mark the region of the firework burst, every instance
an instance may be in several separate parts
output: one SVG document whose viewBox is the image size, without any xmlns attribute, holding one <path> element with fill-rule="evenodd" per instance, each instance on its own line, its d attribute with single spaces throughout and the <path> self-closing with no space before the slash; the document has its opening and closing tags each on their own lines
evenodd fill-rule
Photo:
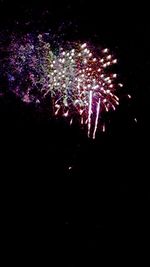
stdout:
<svg viewBox="0 0 150 267">
<path fill-rule="evenodd" d="M 71 43 L 64 48 L 52 49 L 49 42 L 44 40 L 43 35 L 33 38 L 30 34 L 17 41 L 14 37 L 9 48 L 10 61 L 9 59 L 8 76 L 11 90 L 15 92 L 24 102 L 34 102 L 39 103 L 50 95 L 53 105 L 53 115 L 58 116 L 66 116 L 72 125 L 76 113 L 80 117 L 81 125 L 87 125 L 87 132 L 89 137 L 95 138 L 98 125 L 99 125 L 102 112 L 116 109 L 116 105 L 119 105 L 119 99 L 116 94 L 118 87 L 122 87 L 122 84 L 118 83 L 117 74 L 112 72 L 112 66 L 118 62 L 115 57 L 106 49 L 97 52 L 90 46 L 85 43 Z M 101 128 L 105 129 L 104 124 Z"/>
</svg>

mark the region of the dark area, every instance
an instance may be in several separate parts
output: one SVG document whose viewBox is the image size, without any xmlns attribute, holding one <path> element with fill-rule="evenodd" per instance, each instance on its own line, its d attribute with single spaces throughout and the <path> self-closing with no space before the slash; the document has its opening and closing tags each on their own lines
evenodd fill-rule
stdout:
<svg viewBox="0 0 150 267">
<path fill-rule="evenodd" d="M 147 8 L 143 3 L 132 7 L 126 3 L 113 3 L 94 1 L 45 1 L 14 1 L 0 0 L 0 29 L 2 34 L 8 35 L 12 32 L 24 33 L 29 32 L 51 31 L 62 36 L 66 40 L 90 40 L 95 44 L 110 47 L 116 54 L 119 59 L 118 71 L 124 84 L 124 90 L 132 96 L 132 100 L 122 99 L 119 109 L 114 113 L 109 115 L 109 124 L 107 133 L 98 133 L 96 140 L 89 140 L 82 129 L 77 126 L 70 127 L 64 120 L 50 119 L 47 113 L 42 112 L 31 105 L 26 105 L 9 92 L 5 75 L 1 73 L 0 92 L 0 136 L 1 144 L 0 148 L 1 192 L 1 218 L 2 224 L 1 233 L 4 238 L 2 245 L 5 255 L 5 261 L 19 263 L 40 262 L 43 266 L 47 262 L 53 266 L 97 266 L 109 264 L 125 265 L 139 263 L 143 265 L 148 260 L 149 242 L 149 203 L 150 199 L 149 164 L 149 76 L 150 57 L 149 52 L 150 43 L 148 39 L 149 27 Z M 0 52 L 1 58 L 6 56 Z"/>
</svg>

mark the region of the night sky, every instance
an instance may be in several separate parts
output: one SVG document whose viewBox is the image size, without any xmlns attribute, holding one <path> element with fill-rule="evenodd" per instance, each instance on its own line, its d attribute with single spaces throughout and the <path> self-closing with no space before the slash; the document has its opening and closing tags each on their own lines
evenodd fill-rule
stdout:
<svg viewBox="0 0 150 267">
<path fill-rule="evenodd" d="M 119 60 L 118 71 L 124 85 L 124 92 L 131 95 L 133 99 L 123 98 L 117 111 L 109 114 L 106 118 L 108 125 L 107 133 L 98 133 L 96 140 L 89 140 L 84 132 L 76 125 L 70 127 L 64 119 L 58 120 L 50 118 L 47 110 L 38 110 L 32 105 L 27 105 L 13 95 L 9 90 L 7 80 L 0 65 L 0 108 L 1 168 L 2 198 L 1 202 L 3 215 L 2 216 L 3 226 L 0 230 L 4 236 L 4 242 L 3 246 L 6 254 L 5 261 L 24 263 L 32 255 L 32 262 L 40 262 L 43 266 L 47 262 L 53 266 L 99 266 L 107 263 L 123 265 L 134 264 L 140 261 L 143 266 L 149 247 L 146 242 L 149 238 L 149 171 L 148 165 L 149 151 L 149 75 L 150 60 L 149 47 L 149 25 L 148 8 L 143 4 L 120 3 L 104 1 L 67 0 L 57 1 L 16 1 L 0 0 L 0 61 L 4 61 L 6 56 L 7 38 L 11 33 L 37 33 L 50 31 L 59 38 L 72 41 L 88 41 L 103 47 L 109 47 L 116 55 Z"/>
</svg>

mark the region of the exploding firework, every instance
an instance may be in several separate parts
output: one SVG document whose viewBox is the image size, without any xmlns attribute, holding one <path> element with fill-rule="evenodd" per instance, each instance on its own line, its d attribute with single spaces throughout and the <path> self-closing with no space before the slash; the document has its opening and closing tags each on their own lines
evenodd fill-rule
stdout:
<svg viewBox="0 0 150 267">
<path fill-rule="evenodd" d="M 9 58 L 8 77 L 11 90 L 21 98 L 25 102 L 34 102 L 39 103 L 49 96 L 53 106 L 53 115 L 58 116 L 66 116 L 72 125 L 75 116 L 79 116 L 82 125 L 87 125 L 87 129 L 88 137 L 92 137 L 95 138 L 96 132 L 101 119 L 101 114 L 110 110 L 115 110 L 117 104 L 119 106 L 119 99 L 116 94 L 118 87 L 122 87 L 122 84 L 118 83 L 117 74 L 112 72 L 112 66 L 118 62 L 110 53 L 108 49 L 97 51 L 90 45 L 78 43 L 70 43 L 66 45 L 65 49 L 61 47 L 57 49 L 52 49 L 50 43 L 43 38 L 41 34 L 34 38 L 30 35 L 25 36 L 18 41 L 14 37 L 9 48 Z M 106 126 L 102 125 L 103 132 Z"/>
</svg>

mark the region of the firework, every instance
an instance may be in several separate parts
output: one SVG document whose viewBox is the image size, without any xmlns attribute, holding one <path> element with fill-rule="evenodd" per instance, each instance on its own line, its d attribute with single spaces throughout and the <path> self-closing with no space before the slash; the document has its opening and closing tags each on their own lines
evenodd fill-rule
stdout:
<svg viewBox="0 0 150 267">
<path fill-rule="evenodd" d="M 49 42 L 44 40 L 43 34 L 35 38 L 30 35 L 27 35 L 18 41 L 14 37 L 9 48 L 9 58 L 8 77 L 11 90 L 17 94 L 25 102 L 34 102 L 39 103 L 49 96 L 53 106 L 53 115 L 67 117 L 72 125 L 75 116 L 79 116 L 82 125 L 87 125 L 88 136 L 95 138 L 101 115 L 104 111 L 115 110 L 115 106 L 119 104 L 119 99 L 116 94 L 117 88 L 123 86 L 122 84 L 117 82 L 117 74 L 112 72 L 112 66 L 117 63 L 117 61 L 107 48 L 103 50 L 95 52 L 95 49 L 85 43 L 71 43 L 66 45 L 65 49 L 63 48 L 52 49 Z"/>
</svg>

